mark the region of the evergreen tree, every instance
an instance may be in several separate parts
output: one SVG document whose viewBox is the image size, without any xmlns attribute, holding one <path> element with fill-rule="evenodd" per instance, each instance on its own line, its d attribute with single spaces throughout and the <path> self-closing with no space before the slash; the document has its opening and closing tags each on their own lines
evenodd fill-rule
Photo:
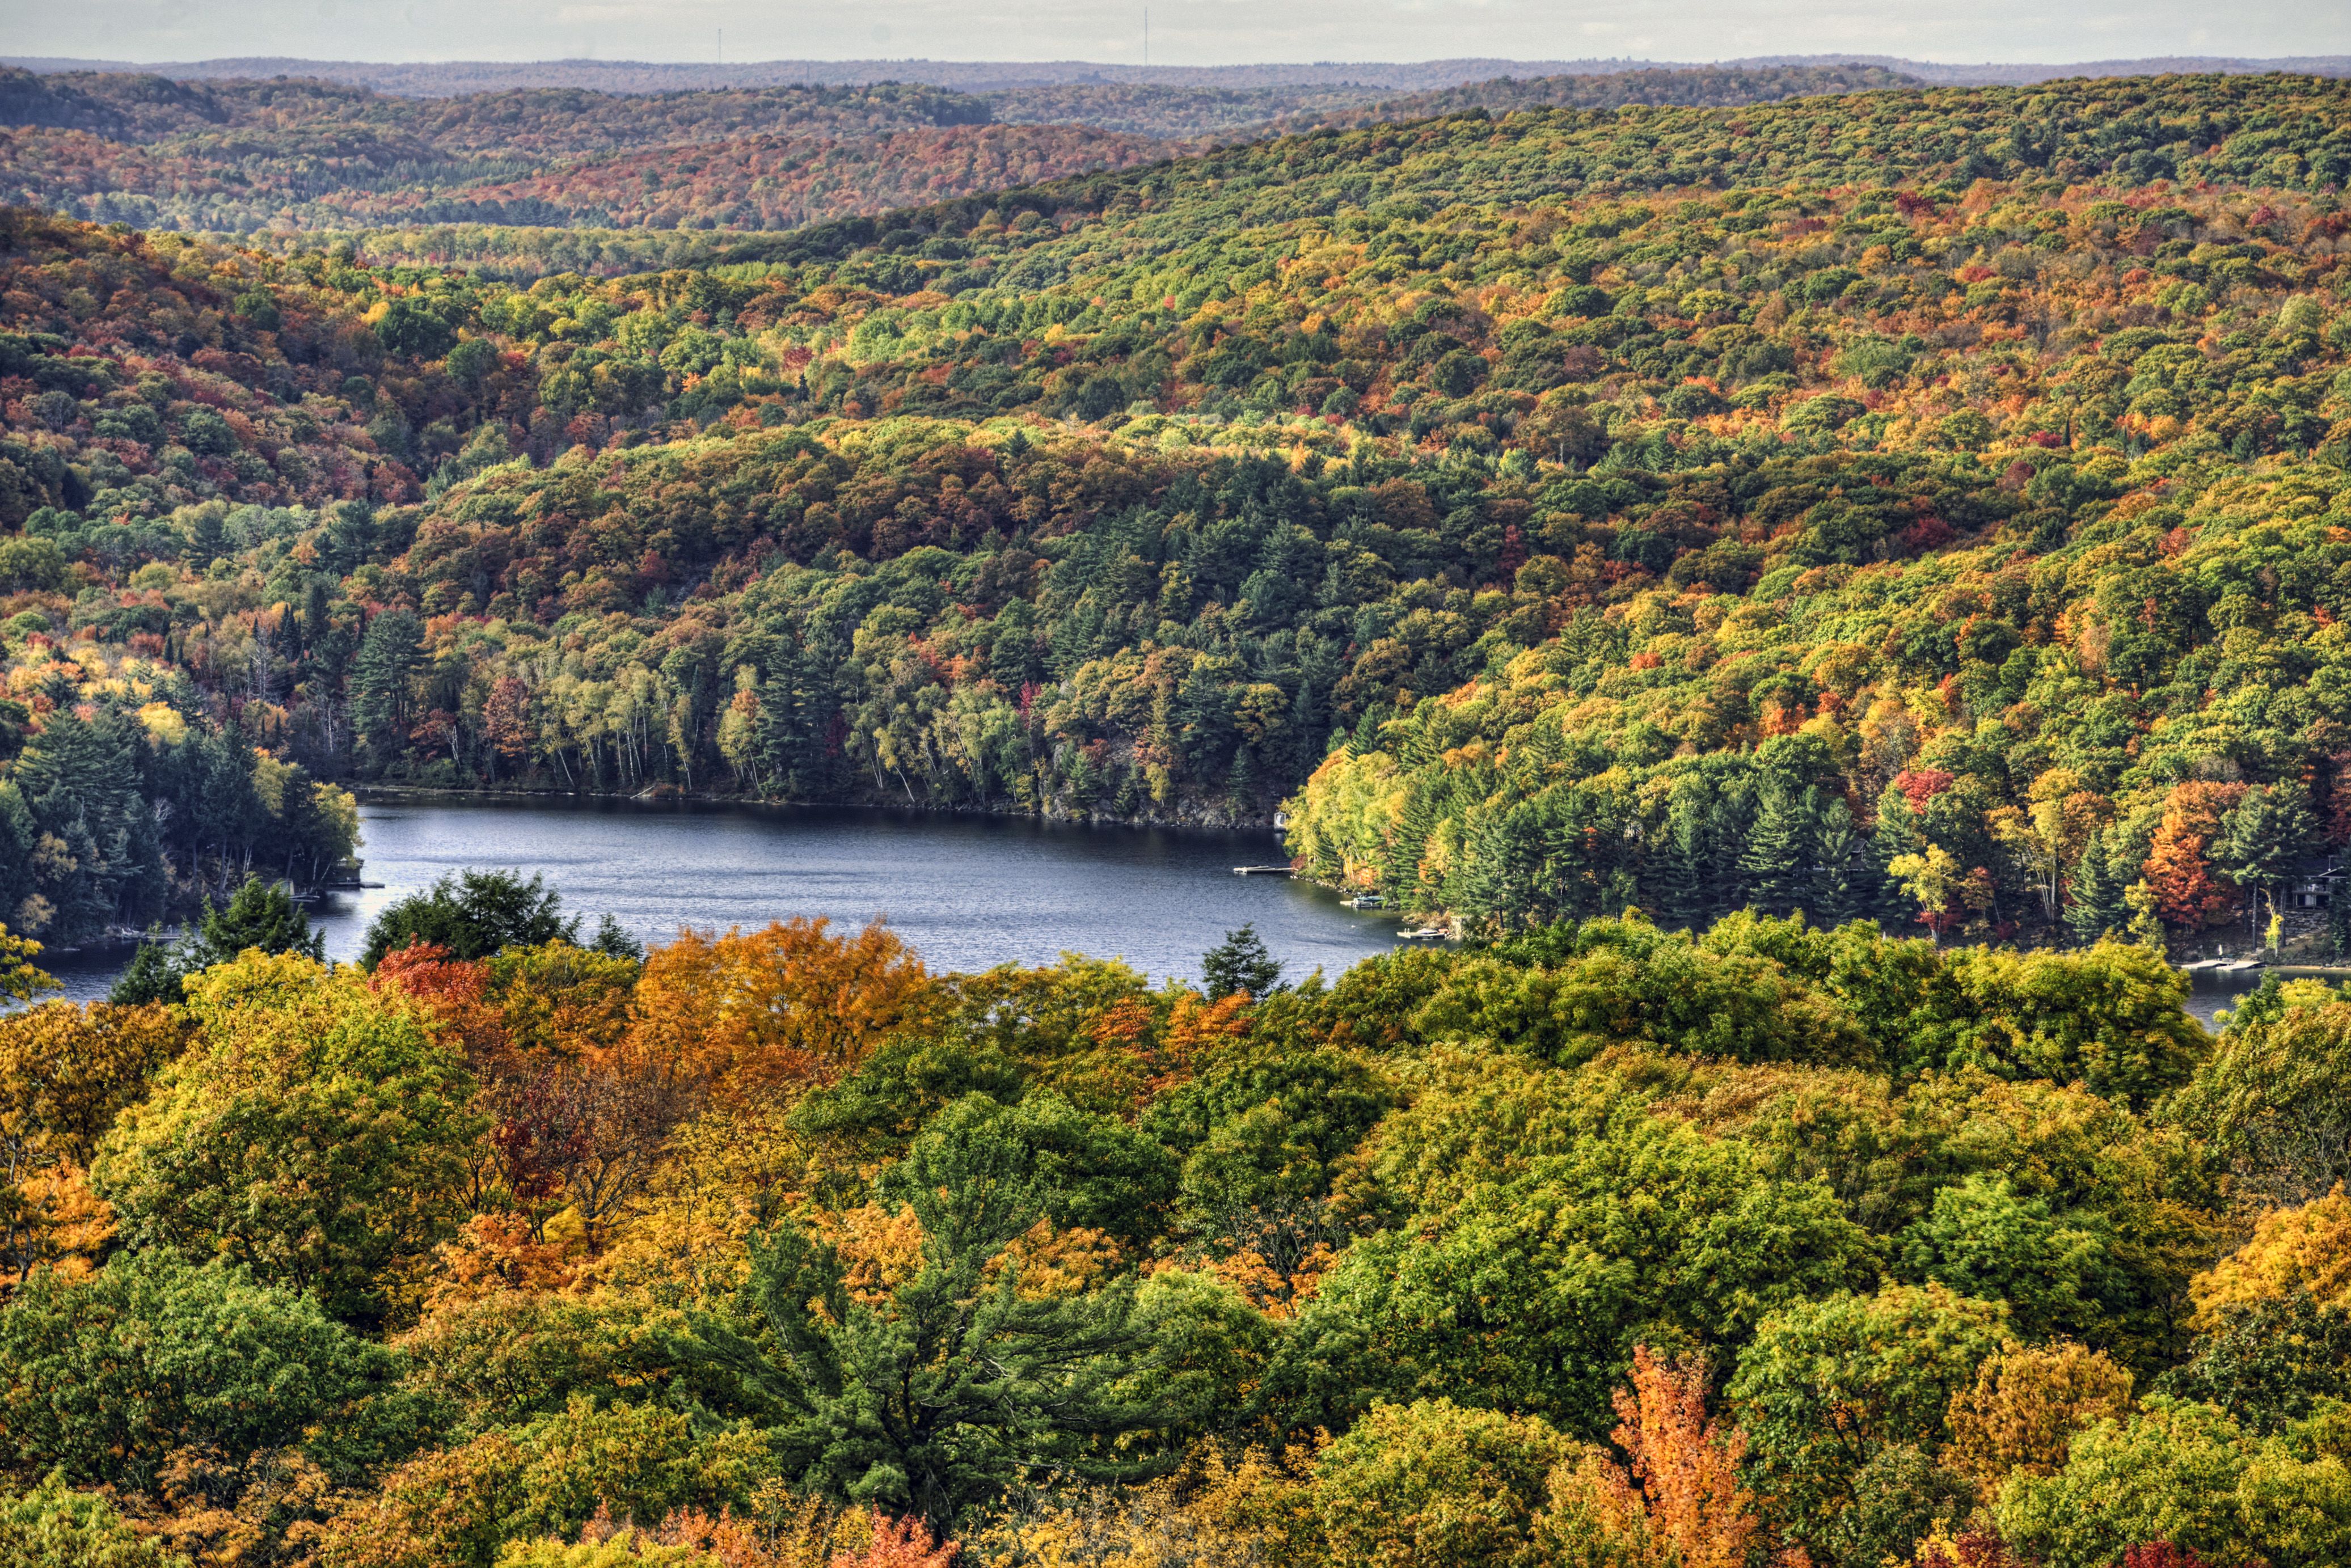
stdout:
<svg viewBox="0 0 2351 1568">
<path fill-rule="evenodd" d="M 1786 915 L 1801 904 L 1808 889 L 1815 837 L 1809 800 L 1776 779 L 1762 789 L 1755 819 L 1737 862 L 1745 879 L 1750 902 L 1771 914 Z"/>
<path fill-rule="evenodd" d="M 2307 793 L 2297 781 L 2252 789 L 2222 818 L 2220 835 L 2212 846 L 2211 858 L 2240 888 L 2259 894 L 2274 912 L 2279 888 L 2291 878 L 2294 866 L 2318 835 L 2317 823 L 2310 809 Z"/>
<path fill-rule="evenodd" d="M 1217 999 L 1238 993 L 1257 1000 L 1274 989 L 1280 980 L 1281 965 L 1273 958 L 1250 923 L 1227 934 L 1226 941 L 1205 953 L 1201 965 L 1207 994 Z"/>
<path fill-rule="evenodd" d="M 409 681 L 422 661 L 422 626 L 413 613 L 402 609 L 380 612 L 368 627 L 351 667 L 351 722 L 361 736 L 381 751 L 396 751 L 404 739 L 410 711 Z"/>
<path fill-rule="evenodd" d="M 1703 930 L 1719 911 L 1713 889 L 1710 794 L 1702 779 L 1692 777 L 1677 781 L 1669 803 L 1663 844 L 1656 861 L 1654 905 L 1665 928 Z"/>
<path fill-rule="evenodd" d="M 323 956 L 323 933 L 313 933 L 305 913 L 284 884 L 249 876 L 225 906 L 207 909 L 182 962 L 183 973 L 193 973 L 230 960 L 250 948 L 272 954 L 297 953 L 318 960 Z"/>
<path fill-rule="evenodd" d="M 2130 915 L 2123 901 L 2124 882 L 2114 874 L 2102 833 L 2090 834 L 2068 883 L 2068 901 L 2061 918 L 2078 944 L 2092 945 L 2106 933 L 2125 929 Z"/>
<path fill-rule="evenodd" d="M 152 1003 L 176 1004 L 183 999 L 183 977 L 173 961 L 170 946 L 162 941 L 159 931 L 151 930 L 147 940 L 141 944 L 131 965 L 110 990 L 107 1000 L 114 1006 L 134 1007 Z"/>
<path fill-rule="evenodd" d="M 1807 905 L 1815 925 L 1825 930 L 1844 924 L 1861 914 L 1855 884 L 1855 861 L 1862 841 L 1850 811 L 1842 800 L 1832 800 L 1819 815 L 1816 837 L 1816 871 Z"/>
<path fill-rule="evenodd" d="M 1864 858 L 1872 884 L 1867 890 L 1872 915 L 1889 931 L 1904 930 L 1917 919 L 1917 908 L 1908 891 L 1889 869 L 1896 858 L 1920 853 L 1926 842 L 1907 795 L 1891 784 L 1879 797 L 1876 820 Z"/>
</svg>

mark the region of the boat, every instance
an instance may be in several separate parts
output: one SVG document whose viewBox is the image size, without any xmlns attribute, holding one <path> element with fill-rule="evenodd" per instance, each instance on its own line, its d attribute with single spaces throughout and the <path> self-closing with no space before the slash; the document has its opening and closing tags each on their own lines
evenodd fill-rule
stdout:
<svg viewBox="0 0 2351 1568">
<path fill-rule="evenodd" d="M 1384 896 L 1376 894 L 1366 894 L 1341 900 L 1343 907 L 1361 910 L 1374 910 L 1384 907 Z"/>
<path fill-rule="evenodd" d="M 2260 958 L 2245 957 L 2220 963 L 2215 967 L 2215 972 L 2226 974 L 2244 973 L 2262 967 Z"/>
<path fill-rule="evenodd" d="M 1233 868 L 1234 874 L 1242 876 L 1259 875 L 1275 875 L 1286 877 L 1293 875 L 1293 867 L 1284 864 L 1237 866 Z"/>
<path fill-rule="evenodd" d="M 1448 938 L 1451 934 L 1447 927 L 1430 925 L 1416 929 L 1400 930 L 1397 935 L 1400 940 L 1440 940 Z"/>
</svg>

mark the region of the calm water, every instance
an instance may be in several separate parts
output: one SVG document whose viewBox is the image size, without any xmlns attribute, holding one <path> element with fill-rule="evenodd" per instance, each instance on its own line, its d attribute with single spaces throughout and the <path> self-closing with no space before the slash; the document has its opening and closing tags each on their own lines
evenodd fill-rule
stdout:
<svg viewBox="0 0 2351 1568">
<path fill-rule="evenodd" d="M 818 915 L 853 925 L 880 915 L 936 970 L 974 970 L 1006 962 L 1049 964 L 1065 950 L 1124 960 L 1155 980 L 1197 977 L 1198 956 L 1231 929 L 1250 921 L 1293 980 L 1321 966 L 1331 979 L 1358 958 L 1393 947 L 1398 919 L 1343 909 L 1333 894 L 1279 877 L 1234 877 L 1232 867 L 1286 860 L 1274 832 L 1189 832 L 862 810 L 397 799 L 362 802 L 364 879 L 385 886 L 336 897 L 312 914 L 331 958 L 355 958 L 368 924 L 385 904 L 469 866 L 543 873 L 590 933 L 606 911 L 648 944 L 670 940 L 684 925 L 705 929 Z M 130 956 L 120 951 L 57 956 L 46 964 L 76 1000 L 103 996 Z"/>
</svg>

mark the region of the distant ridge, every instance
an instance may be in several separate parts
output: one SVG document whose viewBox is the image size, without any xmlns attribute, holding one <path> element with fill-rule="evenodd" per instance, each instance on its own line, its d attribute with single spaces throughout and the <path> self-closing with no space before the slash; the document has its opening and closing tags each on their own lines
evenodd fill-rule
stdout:
<svg viewBox="0 0 2351 1568">
<path fill-rule="evenodd" d="M 970 92 L 1093 83 L 1201 89 L 1346 85 L 1417 92 L 1508 78 L 1593 75 L 1646 69 L 1857 65 L 1896 71 L 1937 85 L 2020 85 L 2064 78 L 2200 73 L 2351 76 L 2351 55 L 2254 59 L 2222 57 L 2168 57 L 2057 64 L 1947 64 L 1876 56 L 1830 54 L 1762 57 L 1716 62 L 1677 62 L 1628 59 L 1528 60 L 1467 58 L 1409 63 L 1307 63 L 1204 67 L 1144 67 L 1079 61 L 962 62 L 921 59 L 784 60 L 726 65 L 576 59 L 528 62 L 379 63 L 255 57 L 159 63 L 37 57 L 0 57 L 0 62 L 47 74 L 78 71 L 137 72 L 186 81 L 295 77 L 335 81 L 406 96 L 430 97 L 532 88 L 571 88 L 611 92 L 647 92 L 797 85 L 852 86 L 885 81 L 920 83 Z"/>
</svg>

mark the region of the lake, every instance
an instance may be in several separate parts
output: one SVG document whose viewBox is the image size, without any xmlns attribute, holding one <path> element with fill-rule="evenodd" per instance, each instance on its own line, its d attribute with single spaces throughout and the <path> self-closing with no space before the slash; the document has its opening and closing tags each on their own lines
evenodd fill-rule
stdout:
<svg viewBox="0 0 2351 1568">
<path fill-rule="evenodd" d="M 311 914 L 331 959 L 355 959 L 369 924 L 386 904 L 465 867 L 543 873 L 589 934 L 606 912 L 648 945 L 669 941 L 684 925 L 704 930 L 820 915 L 852 926 L 881 915 L 934 970 L 976 970 L 1004 963 L 1048 965 L 1065 950 L 1123 959 L 1155 980 L 1197 979 L 1199 956 L 1231 929 L 1251 922 L 1292 980 L 1320 967 L 1332 980 L 1357 959 L 1395 946 L 1396 917 L 1346 910 L 1330 892 L 1277 876 L 1234 876 L 1232 867 L 1287 860 L 1273 831 L 1213 833 L 868 810 L 399 797 L 361 801 L 363 878 L 383 887 L 334 896 Z M 71 999 L 101 998 L 129 960 L 127 948 L 44 956 Z"/>
</svg>

